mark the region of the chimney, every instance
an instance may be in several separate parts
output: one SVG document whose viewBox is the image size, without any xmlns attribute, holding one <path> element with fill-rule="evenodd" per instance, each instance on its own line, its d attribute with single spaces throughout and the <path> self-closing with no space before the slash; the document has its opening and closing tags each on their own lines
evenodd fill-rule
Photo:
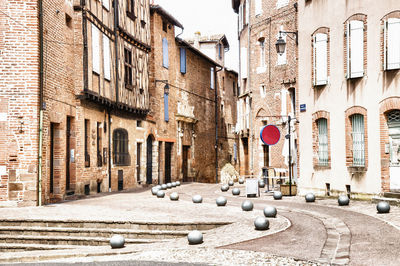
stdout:
<svg viewBox="0 0 400 266">
<path fill-rule="evenodd" d="M 200 31 L 196 31 L 194 34 L 194 47 L 198 49 L 200 49 L 200 42 L 199 44 L 201 34 Z"/>
</svg>

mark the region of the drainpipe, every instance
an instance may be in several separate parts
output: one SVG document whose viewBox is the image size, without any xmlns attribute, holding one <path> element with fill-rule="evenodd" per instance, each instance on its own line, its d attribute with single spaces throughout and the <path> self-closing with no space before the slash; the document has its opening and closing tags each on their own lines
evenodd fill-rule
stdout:
<svg viewBox="0 0 400 266">
<path fill-rule="evenodd" d="M 250 158 L 250 167 L 251 175 L 255 174 L 254 173 L 254 159 L 253 150 L 254 152 L 253 145 L 254 147 L 253 138 L 253 133 L 252 112 L 252 97 L 251 76 L 251 69 L 250 65 L 251 59 L 250 61 L 251 54 L 250 49 L 250 45 L 251 37 L 250 39 L 251 29 L 251 2 L 253 1 L 248 1 L 249 5 L 248 9 L 249 9 L 248 33 L 248 47 L 247 51 L 248 55 L 247 58 L 248 62 L 247 63 L 248 83 L 249 89 L 249 109 L 250 107 L 249 114 L 249 127 L 250 147 L 251 151 Z"/>
<path fill-rule="evenodd" d="M 43 61 L 43 42 L 43 5 L 42 1 L 39 1 L 39 37 L 40 47 L 39 54 L 40 60 L 39 64 L 40 72 L 39 83 L 40 81 L 39 88 L 39 140 L 38 163 L 38 193 L 37 198 L 38 196 L 37 205 L 42 207 L 42 156 L 43 134 L 43 104 L 44 106 L 43 97 L 44 78 Z"/>
<path fill-rule="evenodd" d="M 114 40 L 115 48 L 115 69 L 116 67 L 115 76 L 115 81 L 116 101 L 117 105 L 119 101 L 119 81 L 118 83 L 119 78 L 118 71 L 119 71 L 118 48 L 118 23 L 119 19 L 118 18 L 118 14 L 119 10 L 118 9 L 118 5 L 119 1 L 118 0 L 114 0 L 114 34 L 115 42 Z"/>
<path fill-rule="evenodd" d="M 85 1 L 81 0 L 80 5 L 81 5 L 82 15 L 82 24 L 83 44 L 83 79 L 84 91 L 88 91 L 88 47 L 87 28 L 87 23 L 86 10 L 84 10 Z"/>
<path fill-rule="evenodd" d="M 218 140 L 219 142 L 218 133 L 218 125 L 219 127 L 218 118 L 218 107 L 219 109 L 218 102 L 218 91 L 217 93 L 218 88 L 217 86 L 213 86 L 215 87 L 215 127 L 216 141 L 215 145 L 216 159 L 215 163 L 216 173 L 216 182 L 218 185 L 218 173 L 219 169 L 218 158 Z M 221 66 L 221 69 L 215 71 L 214 76 L 214 82 L 216 83 L 217 72 L 218 72 L 224 69 Z"/>
<path fill-rule="evenodd" d="M 108 170 L 109 192 L 111 192 L 111 176 L 112 172 L 111 157 L 111 113 L 110 109 L 107 109 L 108 117 Z"/>
</svg>

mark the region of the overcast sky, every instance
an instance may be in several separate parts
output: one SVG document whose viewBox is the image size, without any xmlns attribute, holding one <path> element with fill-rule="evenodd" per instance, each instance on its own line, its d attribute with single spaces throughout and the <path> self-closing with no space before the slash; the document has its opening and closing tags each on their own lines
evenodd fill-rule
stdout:
<svg viewBox="0 0 400 266">
<path fill-rule="evenodd" d="M 200 31 L 202 35 L 218 34 L 223 33 L 227 36 L 228 41 L 230 45 L 230 50 L 226 55 L 225 63 L 226 67 L 236 70 L 238 70 L 238 49 L 237 26 L 237 15 L 233 10 L 231 4 L 231 0 L 154 0 L 154 4 L 159 4 L 181 23 L 184 27 L 184 33 L 179 37 L 188 38 L 193 38 L 195 31 Z M 180 34 L 180 30 L 178 27 L 176 34 Z"/>
</svg>

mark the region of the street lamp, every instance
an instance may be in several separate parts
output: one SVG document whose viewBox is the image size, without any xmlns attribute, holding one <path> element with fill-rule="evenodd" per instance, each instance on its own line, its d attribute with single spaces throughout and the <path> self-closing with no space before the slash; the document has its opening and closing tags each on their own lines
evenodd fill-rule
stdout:
<svg viewBox="0 0 400 266">
<path fill-rule="evenodd" d="M 286 34 L 289 38 L 296 41 L 296 46 L 298 43 L 298 33 L 297 31 L 293 32 L 283 31 L 279 31 L 279 37 L 276 43 L 275 42 L 276 49 L 278 54 L 281 55 L 285 52 L 286 45 L 286 41 L 282 38 L 282 34 Z M 287 34 L 293 34 L 294 37 L 290 37 L 291 36 Z"/>
</svg>

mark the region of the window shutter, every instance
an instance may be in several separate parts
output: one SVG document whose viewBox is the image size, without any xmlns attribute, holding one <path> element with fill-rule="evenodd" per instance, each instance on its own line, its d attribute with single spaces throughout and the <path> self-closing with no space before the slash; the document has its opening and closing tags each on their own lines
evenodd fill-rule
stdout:
<svg viewBox="0 0 400 266">
<path fill-rule="evenodd" d="M 352 20 L 354 21 L 350 21 L 350 33 L 348 39 L 350 36 L 350 78 L 356 78 L 364 76 L 364 30 L 363 21 Z"/>
<path fill-rule="evenodd" d="M 247 78 L 247 49 L 246 47 L 242 47 L 241 50 L 241 62 L 240 60 L 241 66 L 241 78 L 243 79 Z"/>
<path fill-rule="evenodd" d="M 328 77 L 327 76 L 328 69 L 327 54 L 327 34 L 319 34 L 321 33 L 317 34 L 316 33 L 314 46 L 315 46 L 314 50 L 315 52 L 314 56 L 315 62 L 314 71 L 315 84 L 313 85 L 326 85 Z"/>
<path fill-rule="evenodd" d="M 103 7 L 107 10 L 109 11 L 110 9 L 110 0 L 102 0 Z"/>
<path fill-rule="evenodd" d="M 250 9 L 249 0 L 246 0 L 246 8 L 245 6 L 246 10 L 246 14 L 245 23 L 246 25 L 249 24 L 249 17 Z"/>
<path fill-rule="evenodd" d="M 180 48 L 180 72 L 184 74 L 186 73 L 186 49 L 184 48 Z"/>
<path fill-rule="evenodd" d="M 248 97 L 246 97 L 246 102 L 245 100 L 246 106 L 246 112 L 245 123 L 246 129 L 249 129 L 250 121 L 250 98 Z"/>
<path fill-rule="evenodd" d="M 168 99 L 169 95 L 168 93 L 164 93 L 164 119 L 167 123 L 169 120 L 169 106 L 168 102 L 169 104 Z"/>
<path fill-rule="evenodd" d="M 107 36 L 103 34 L 103 55 L 104 73 L 104 78 L 108 80 L 111 80 L 111 67 L 110 44 L 110 40 Z"/>
<path fill-rule="evenodd" d="M 396 18 L 389 18 L 387 22 L 387 58 L 386 63 L 387 61 L 387 68 L 385 68 L 389 70 L 394 69 L 399 69 L 400 67 L 400 19 Z"/>
<path fill-rule="evenodd" d="M 92 71 L 98 74 L 100 74 L 100 32 L 98 28 L 93 24 L 92 25 Z"/>
<path fill-rule="evenodd" d="M 239 33 L 243 28 L 243 5 L 240 5 L 239 8 Z"/>
<path fill-rule="evenodd" d="M 234 151 L 234 161 L 237 161 L 237 146 L 235 142 L 233 147 Z"/>
<path fill-rule="evenodd" d="M 168 54 L 168 42 L 166 38 L 163 38 L 162 44 L 163 46 L 163 67 L 169 68 L 167 67 L 169 67 Z"/>
<path fill-rule="evenodd" d="M 210 70 L 210 88 L 213 89 L 214 89 L 215 84 L 214 77 L 214 70 L 213 66 Z"/>
<path fill-rule="evenodd" d="M 255 15 L 260 15 L 262 12 L 262 0 L 255 0 Z"/>
</svg>

